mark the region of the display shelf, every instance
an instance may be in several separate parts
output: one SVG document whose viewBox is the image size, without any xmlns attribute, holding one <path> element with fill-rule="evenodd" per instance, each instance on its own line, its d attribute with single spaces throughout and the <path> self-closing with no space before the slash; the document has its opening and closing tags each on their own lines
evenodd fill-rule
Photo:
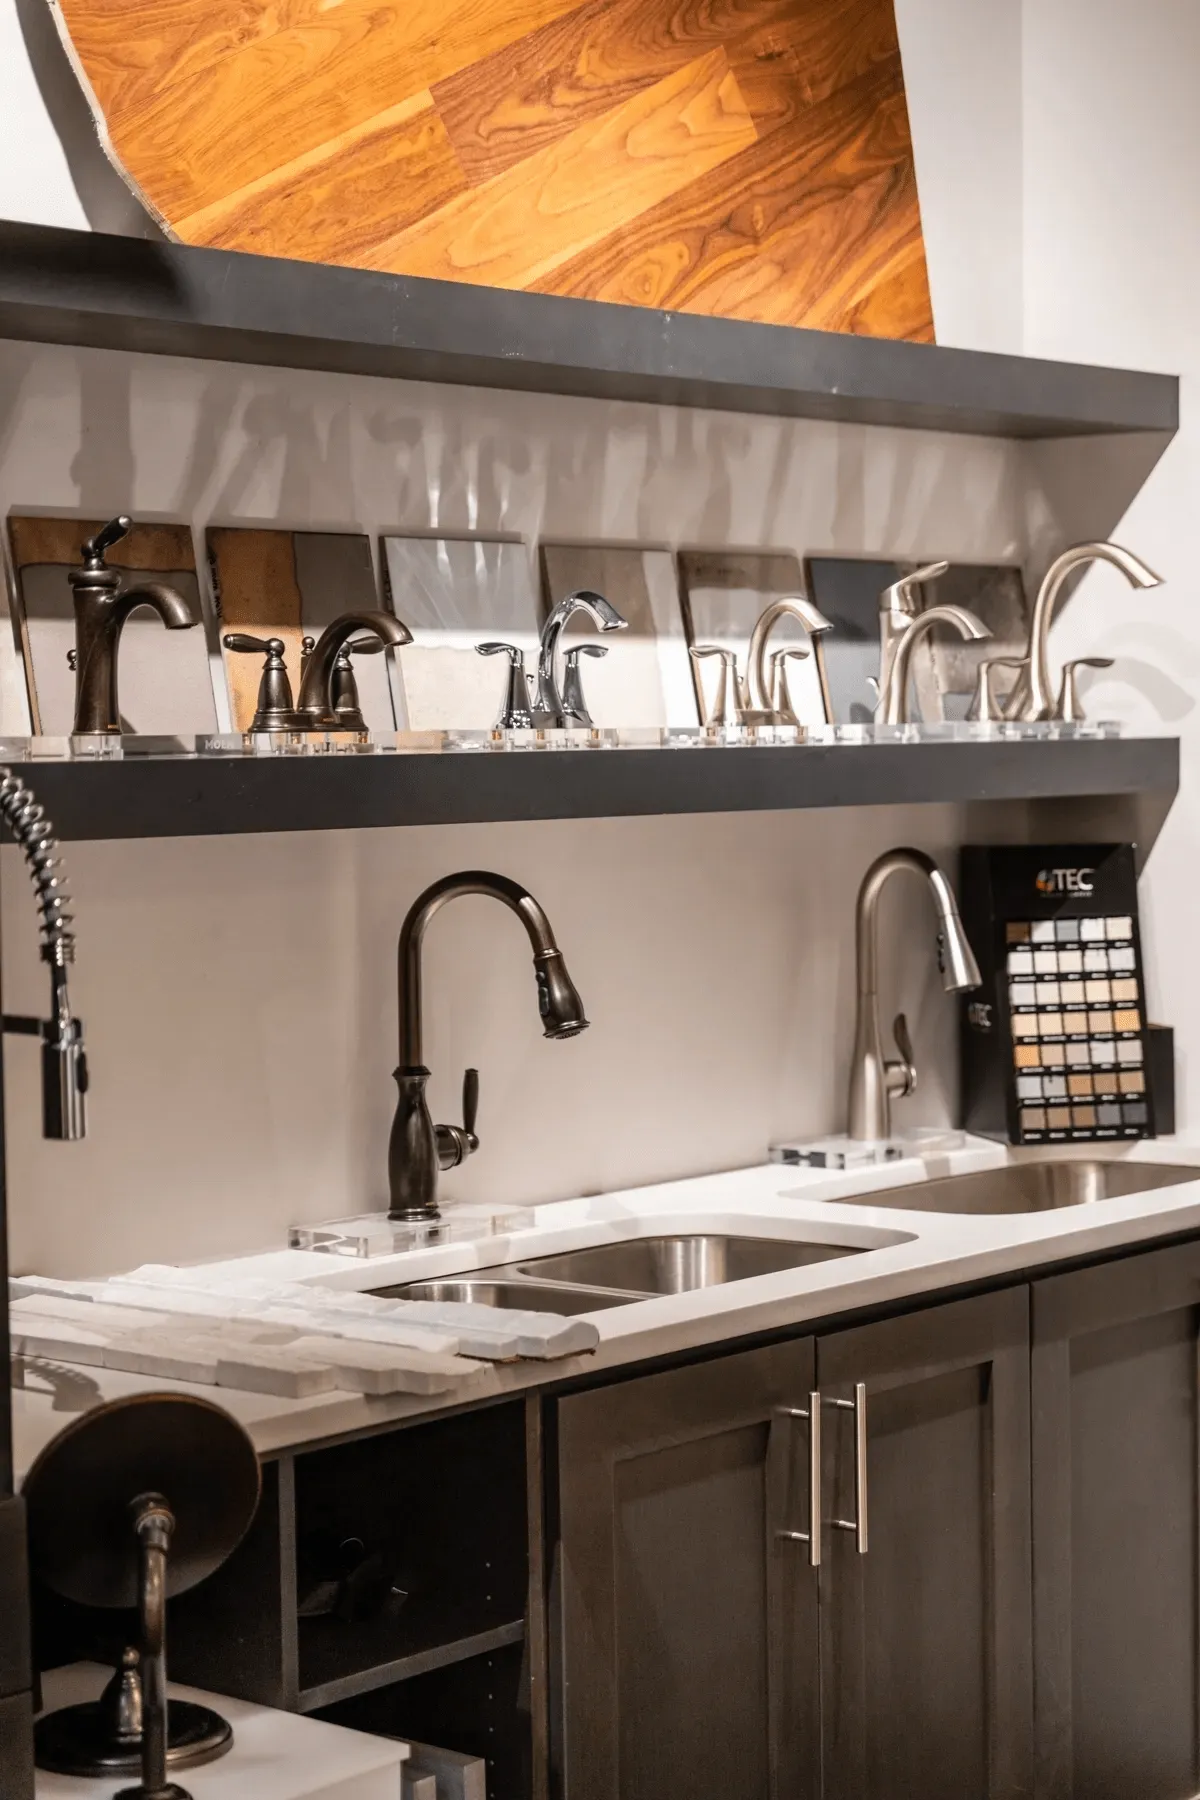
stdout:
<svg viewBox="0 0 1200 1800">
<path fill-rule="evenodd" d="M 1121 433 L 1175 433 L 1179 424 L 1179 385 L 1176 377 L 755 323 L 342 268 L 8 221 L 0 223 L 0 335 L 11 339 L 488 387 L 1030 439 Z"/>
<path fill-rule="evenodd" d="M 516 1620 L 494 1628 L 429 1648 L 299 1690 L 298 1711 L 310 1713 L 360 1694 L 366 1693 L 520 1643 L 525 1637 L 525 1620 Z"/>
<path fill-rule="evenodd" d="M 1094 799 L 1098 797 L 1153 795 L 1169 805 L 1179 786 L 1179 743 L 1170 737 L 819 746 L 507 751 L 469 753 L 146 757 L 11 763 L 45 806 L 61 840 L 177 837 L 279 831 L 349 829 L 506 821 L 811 809 L 901 804 Z"/>
</svg>

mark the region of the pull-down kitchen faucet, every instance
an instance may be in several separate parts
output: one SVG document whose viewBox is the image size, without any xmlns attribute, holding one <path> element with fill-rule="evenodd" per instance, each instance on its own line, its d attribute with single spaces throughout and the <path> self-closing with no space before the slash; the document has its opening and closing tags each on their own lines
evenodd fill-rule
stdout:
<svg viewBox="0 0 1200 1800">
<path fill-rule="evenodd" d="M 869 868 L 860 887 L 856 910 L 857 1010 L 849 1094 L 849 1138 L 859 1141 L 880 1141 L 891 1136 L 891 1098 L 909 1096 L 916 1088 L 917 1076 L 905 1015 L 898 1015 L 893 1028 L 901 1060 L 885 1060 L 880 1031 L 878 983 L 878 910 L 881 893 L 892 875 L 905 869 L 927 878 L 939 916 L 938 959 L 946 992 L 963 992 L 980 986 L 980 973 L 960 919 L 953 890 L 945 875 L 929 855 L 911 848 L 897 848 L 880 856 Z"/>
<path fill-rule="evenodd" d="M 438 1218 L 437 1191 L 438 1171 L 458 1166 L 479 1147 L 474 1129 L 478 1090 L 477 1071 L 468 1069 L 464 1083 L 464 1121 L 461 1127 L 434 1124 L 424 1095 L 430 1072 L 423 1062 L 422 1003 L 422 948 L 425 929 L 435 913 L 452 898 L 474 893 L 495 898 L 516 913 L 525 927 L 533 950 L 539 1012 L 547 1039 L 566 1039 L 577 1035 L 589 1026 L 580 996 L 572 983 L 545 911 L 529 892 L 507 877 L 485 871 L 465 871 L 434 882 L 415 901 L 403 923 L 398 948 L 399 1064 L 394 1074 L 400 1093 L 389 1145 L 390 1220 L 428 1221 Z"/>
</svg>

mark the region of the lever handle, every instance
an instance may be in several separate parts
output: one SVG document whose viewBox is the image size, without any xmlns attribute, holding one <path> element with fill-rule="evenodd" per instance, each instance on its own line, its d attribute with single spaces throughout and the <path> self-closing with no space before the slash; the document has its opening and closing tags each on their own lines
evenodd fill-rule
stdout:
<svg viewBox="0 0 1200 1800">
<path fill-rule="evenodd" d="M 914 1055 L 912 1042 L 905 1013 L 901 1012 L 896 1015 L 893 1026 L 893 1033 L 897 1047 L 903 1060 L 911 1067 L 914 1061 Z"/>
<path fill-rule="evenodd" d="M 475 1138 L 475 1127 L 477 1118 L 479 1098 L 479 1074 L 477 1068 L 467 1068 L 464 1074 L 462 1103 L 463 1123 L 463 1130 L 468 1137 Z"/>
<path fill-rule="evenodd" d="M 111 520 L 81 546 L 81 555 L 88 561 L 102 562 L 106 552 L 127 535 L 132 525 L 132 519 L 127 515 L 119 515 Z"/>
<path fill-rule="evenodd" d="M 386 646 L 380 638 L 373 636 L 363 636 L 349 641 L 343 648 L 342 654 L 381 654 Z"/>
<path fill-rule="evenodd" d="M 511 664 L 515 665 L 519 659 L 523 659 L 523 651 L 517 646 L 510 643 L 498 641 L 488 641 L 476 645 L 477 654 L 488 656 L 499 654 L 507 654 Z"/>
<path fill-rule="evenodd" d="M 570 648 L 565 655 L 565 664 L 568 669 L 577 668 L 579 657 L 586 656 L 594 658 L 605 657 L 608 653 L 608 647 L 590 644 L 583 644 Z"/>
<path fill-rule="evenodd" d="M 277 638 L 263 639 L 244 633 L 231 632 L 224 635 L 222 640 L 224 647 L 232 651 L 243 653 L 283 654 L 284 648 L 284 640 Z"/>
</svg>

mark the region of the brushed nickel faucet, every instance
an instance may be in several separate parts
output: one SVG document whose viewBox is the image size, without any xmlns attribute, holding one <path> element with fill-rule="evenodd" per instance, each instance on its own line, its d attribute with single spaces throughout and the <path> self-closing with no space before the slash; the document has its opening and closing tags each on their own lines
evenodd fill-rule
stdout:
<svg viewBox="0 0 1200 1800">
<path fill-rule="evenodd" d="M 917 644 L 939 625 L 951 626 L 965 640 L 981 641 L 990 638 L 991 633 L 978 617 L 968 609 L 957 605 L 946 604 L 929 607 L 913 618 L 895 643 L 881 690 L 877 713 L 878 722 L 889 725 L 902 725 L 909 722 L 908 701 L 912 657 Z"/>
<path fill-rule="evenodd" d="M 1049 666 L 1048 639 L 1055 606 L 1064 583 L 1073 572 L 1095 561 L 1103 561 L 1118 569 L 1135 589 L 1146 590 L 1163 584 L 1161 578 L 1133 553 L 1109 542 L 1091 542 L 1069 548 L 1051 563 L 1040 586 L 1032 614 L 1024 670 L 1010 696 L 1006 708 L 1006 717 L 1013 720 L 1038 721 L 1052 718 L 1055 714 L 1055 700 Z"/>
<path fill-rule="evenodd" d="M 167 584 L 148 582 L 124 589 L 124 574 L 107 566 L 105 554 L 131 530 L 132 520 L 127 515 L 118 515 L 81 546 L 82 566 L 69 572 L 75 618 L 75 653 L 76 697 L 73 735 L 119 735 L 123 729 L 118 696 L 118 659 L 121 634 L 128 616 L 140 606 L 152 608 L 169 630 L 186 629 L 198 623 L 186 599 Z"/>
<path fill-rule="evenodd" d="M 584 612 L 591 618 L 599 631 L 606 633 L 627 628 L 628 622 L 604 596 L 594 591 L 578 590 L 559 601 L 550 611 L 541 632 L 535 692 L 532 704 L 532 724 L 540 730 L 575 726 L 590 726 L 591 721 L 584 707 L 581 714 L 570 709 L 559 683 L 556 664 L 559 641 L 566 626 L 577 612 Z M 571 704 L 578 707 L 582 700 L 576 660 L 570 694 Z"/>
<path fill-rule="evenodd" d="M 857 1006 L 849 1091 L 849 1138 L 859 1141 L 880 1141 L 891 1136 L 891 1100 L 913 1094 L 918 1080 L 905 1014 L 898 1014 L 893 1029 L 900 1060 L 885 1059 L 880 1029 L 878 983 L 878 911 L 881 895 L 892 875 L 907 870 L 927 879 L 939 917 L 938 960 L 946 992 L 964 992 L 980 986 L 980 972 L 964 930 L 951 884 L 936 862 L 925 853 L 911 848 L 897 848 L 879 857 L 866 872 L 858 894 L 856 910 Z"/>
<path fill-rule="evenodd" d="M 932 582 L 948 571 L 949 561 L 941 560 L 918 568 L 882 590 L 879 597 L 878 615 L 880 650 L 878 692 L 881 697 L 888 686 L 895 654 L 900 643 L 919 614 L 919 591 L 924 583 Z"/>
<path fill-rule="evenodd" d="M 775 683 L 767 683 L 767 645 L 772 632 L 779 621 L 788 616 L 802 625 L 809 641 L 820 691 L 825 724 L 833 723 L 833 711 L 824 656 L 823 636 L 834 629 L 831 621 L 804 595 L 782 597 L 770 603 L 761 613 L 753 629 L 749 645 L 747 664 L 748 703 L 752 707 L 767 713 L 780 713 L 783 709 L 775 705 Z M 793 712 L 790 718 L 778 717 L 774 722 L 785 724 L 799 724 Z M 774 664 L 777 680 L 780 665 Z"/>
<path fill-rule="evenodd" d="M 464 1081 L 462 1126 L 434 1125 L 424 1094 L 430 1073 L 423 1060 L 422 995 L 422 950 L 425 931 L 431 918 L 445 903 L 461 895 L 477 894 L 495 898 L 518 915 L 532 944 L 539 1011 L 547 1039 L 573 1038 L 589 1026 L 580 997 L 572 982 L 545 912 L 535 898 L 515 881 L 492 872 L 473 870 L 447 876 L 429 886 L 412 905 L 402 925 L 398 947 L 399 1062 L 394 1077 L 400 1090 L 388 1151 L 390 1203 L 388 1217 L 401 1222 L 438 1219 L 437 1184 L 439 1171 L 458 1166 L 479 1148 L 474 1124 L 478 1098 L 478 1072 L 468 1068 Z"/>
</svg>

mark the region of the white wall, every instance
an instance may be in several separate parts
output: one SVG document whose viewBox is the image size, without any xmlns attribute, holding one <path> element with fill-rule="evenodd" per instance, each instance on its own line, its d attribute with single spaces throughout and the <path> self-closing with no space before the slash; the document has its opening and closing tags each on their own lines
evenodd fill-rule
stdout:
<svg viewBox="0 0 1200 1800">
<path fill-rule="evenodd" d="M 547 904 L 595 1022 L 584 1039 L 554 1047 L 538 1037 L 522 936 L 501 909 L 464 901 L 438 920 L 429 944 L 429 1051 L 438 1111 L 453 1118 L 463 1063 L 482 1068 L 484 1149 L 446 1191 L 469 1198 L 535 1199 L 757 1159 L 773 1133 L 833 1128 L 841 1115 L 852 996 L 850 913 L 859 875 L 876 851 L 905 839 L 943 850 L 966 829 L 951 810 L 653 820 L 70 847 L 80 937 L 77 1000 L 88 1022 L 95 1078 L 92 1137 L 71 1149 L 39 1142 L 34 1060 L 19 1041 L 7 1046 L 15 1266 L 79 1271 L 277 1242 L 290 1219 L 316 1219 L 381 1200 L 393 1061 L 395 933 L 422 884 L 453 867 L 489 862 L 526 881 Z M 0 515 L 15 506 L 236 522 L 487 531 L 1042 561 L 1090 506 L 1107 528 L 1120 514 L 1128 446 L 1096 446 L 1074 458 L 977 441 L 0 344 Z M 1186 78 L 1192 6 L 1121 0 L 898 0 L 932 282 L 941 341 L 1194 370 L 1187 306 L 1196 232 L 1185 92 L 1162 94 Z M 1200 653 L 1188 615 L 1193 441 L 1186 427 L 1123 527 L 1175 585 L 1136 613 L 1097 580 L 1064 617 L 1058 645 L 1113 646 L 1123 657 L 1103 709 L 1190 726 L 1190 684 Z M 78 208 L 24 62 L 12 0 L 0 0 L 0 184 L 0 214 L 72 225 Z M 1152 990 L 1186 1037 L 1186 993 L 1169 960 L 1188 939 L 1184 880 L 1193 829 L 1186 797 L 1176 809 L 1147 880 Z M 887 1004 L 909 1007 L 927 1079 L 909 1119 L 943 1118 L 951 1102 L 953 1018 L 923 954 L 891 954 Z M 28 892 L 16 852 L 2 854 L 5 1003 L 33 1009 L 43 997 Z M 87 217 L 100 225 L 120 214 L 83 142 L 64 127 Z M 888 944 L 921 943 L 923 895 L 893 896 Z M 8 642 L 0 651 L 0 727 L 20 701 Z"/>
</svg>

